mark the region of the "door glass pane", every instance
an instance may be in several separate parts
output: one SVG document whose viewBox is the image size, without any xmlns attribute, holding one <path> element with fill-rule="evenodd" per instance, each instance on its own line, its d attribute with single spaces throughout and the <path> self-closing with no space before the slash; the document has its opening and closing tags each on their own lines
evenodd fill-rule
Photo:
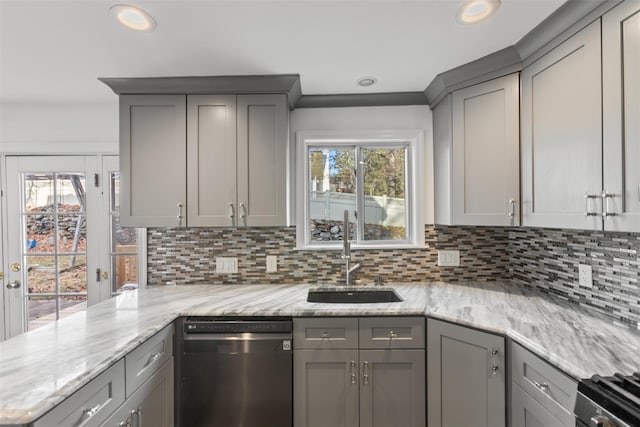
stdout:
<svg viewBox="0 0 640 427">
<path fill-rule="evenodd" d="M 73 310 L 84 309 L 86 305 L 87 283 L 86 258 L 85 185 L 84 174 L 66 172 L 64 173 L 22 173 L 23 202 L 22 211 L 23 236 L 25 244 L 23 253 L 26 285 L 25 289 L 28 329 L 33 329 L 55 320 Z M 62 297 L 62 294 L 75 294 Z"/>
<path fill-rule="evenodd" d="M 403 148 L 363 148 L 361 152 L 364 178 L 364 240 L 407 240 L 406 229 L 406 196 L 405 192 L 406 178 L 406 164 L 407 150 Z"/>
<path fill-rule="evenodd" d="M 27 256 L 25 266 L 27 273 L 27 277 L 28 293 L 56 293 L 56 256 Z"/>
<path fill-rule="evenodd" d="M 69 255 L 67 256 L 61 256 L 58 258 L 60 293 L 87 293 L 87 281 L 86 256 L 82 255 Z"/>
<path fill-rule="evenodd" d="M 123 228 L 120 226 L 119 197 L 119 182 L 120 176 L 119 172 L 110 172 L 110 217 L 111 233 L 110 232 L 111 247 L 112 294 L 118 294 L 124 291 L 138 289 L 138 254 L 137 229 L 133 228 Z"/>
<path fill-rule="evenodd" d="M 356 184 L 355 147 L 310 147 L 308 151 L 309 189 L 309 219 L 310 241 L 328 241 L 343 240 L 343 227 L 344 209 L 349 211 L 351 239 L 355 239 Z"/>
</svg>

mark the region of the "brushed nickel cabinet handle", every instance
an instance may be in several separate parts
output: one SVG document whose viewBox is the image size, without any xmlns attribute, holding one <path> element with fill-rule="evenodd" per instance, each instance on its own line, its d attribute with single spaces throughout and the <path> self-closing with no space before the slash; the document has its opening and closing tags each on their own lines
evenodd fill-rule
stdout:
<svg viewBox="0 0 640 427">
<path fill-rule="evenodd" d="M 21 281 L 17 280 L 10 282 L 6 285 L 7 289 L 16 289 L 21 287 Z"/>
<path fill-rule="evenodd" d="M 508 216 L 512 218 L 515 216 L 515 205 L 516 201 L 514 198 L 510 198 L 508 204 L 509 202 L 509 211 Z"/>
<path fill-rule="evenodd" d="M 351 360 L 350 365 L 351 372 L 350 376 L 351 378 L 351 384 L 355 384 L 357 383 L 356 364 L 355 360 Z"/>
<path fill-rule="evenodd" d="M 183 214 L 183 205 L 180 201 L 178 204 L 177 202 L 177 214 L 178 226 L 180 227 L 182 226 Z"/>
<path fill-rule="evenodd" d="M 368 361 L 364 361 L 363 364 L 363 384 L 367 385 L 368 383 L 369 385 L 369 365 Z"/>
<path fill-rule="evenodd" d="M 598 197 L 602 197 L 600 195 L 594 194 L 585 193 L 584 197 L 585 199 L 585 215 L 586 217 L 593 216 L 598 216 L 598 213 L 591 210 L 591 201 L 598 198 Z"/>
<path fill-rule="evenodd" d="M 601 196 L 602 197 L 603 209 L 602 217 L 606 220 L 607 219 L 612 216 L 617 216 L 618 214 L 614 212 L 610 212 L 609 207 L 609 200 L 616 197 L 616 194 L 611 193 L 607 193 L 604 189 Z"/>
</svg>

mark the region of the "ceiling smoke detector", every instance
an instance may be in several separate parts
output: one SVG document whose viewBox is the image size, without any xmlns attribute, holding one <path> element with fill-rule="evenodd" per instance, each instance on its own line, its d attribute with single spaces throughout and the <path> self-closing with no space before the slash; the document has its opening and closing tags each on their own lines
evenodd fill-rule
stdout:
<svg viewBox="0 0 640 427">
<path fill-rule="evenodd" d="M 500 7 L 500 0 L 467 0 L 459 7 L 456 17 L 457 21 L 462 24 L 473 24 L 481 21 L 487 18 L 495 12 Z"/>
<path fill-rule="evenodd" d="M 111 7 L 110 9 L 111 13 L 115 16 L 119 23 L 132 30 L 149 32 L 154 30 L 156 26 L 156 22 L 150 14 L 143 10 L 134 6 L 119 4 Z"/>
<path fill-rule="evenodd" d="M 360 78 L 357 80 L 357 84 L 362 87 L 368 87 L 373 85 L 377 83 L 377 79 L 375 77 L 371 77 L 367 76 L 369 77 L 364 77 Z"/>
</svg>

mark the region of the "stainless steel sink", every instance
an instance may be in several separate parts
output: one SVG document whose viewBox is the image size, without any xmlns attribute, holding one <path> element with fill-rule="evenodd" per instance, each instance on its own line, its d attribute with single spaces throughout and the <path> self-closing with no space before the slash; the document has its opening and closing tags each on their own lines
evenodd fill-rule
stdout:
<svg viewBox="0 0 640 427">
<path fill-rule="evenodd" d="M 313 288 L 308 291 L 307 302 L 326 303 L 381 303 L 400 302 L 404 300 L 391 288 L 365 288 L 361 287 L 337 288 L 334 287 L 330 288 Z"/>
</svg>

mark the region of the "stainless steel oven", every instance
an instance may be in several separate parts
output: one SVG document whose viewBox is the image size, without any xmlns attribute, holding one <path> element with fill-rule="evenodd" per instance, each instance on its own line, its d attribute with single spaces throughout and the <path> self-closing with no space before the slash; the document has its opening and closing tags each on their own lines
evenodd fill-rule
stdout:
<svg viewBox="0 0 640 427">
<path fill-rule="evenodd" d="M 576 427 L 640 427 L 640 373 L 625 376 L 617 373 L 610 377 L 603 377 L 596 375 L 579 383 L 575 409 Z"/>
<path fill-rule="evenodd" d="M 180 427 L 292 427 L 292 323 L 290 318 L 254 318 L 188 317 L 178 319 L 177 331 L 176 380 L 176 424 Z"/>
</svg>

